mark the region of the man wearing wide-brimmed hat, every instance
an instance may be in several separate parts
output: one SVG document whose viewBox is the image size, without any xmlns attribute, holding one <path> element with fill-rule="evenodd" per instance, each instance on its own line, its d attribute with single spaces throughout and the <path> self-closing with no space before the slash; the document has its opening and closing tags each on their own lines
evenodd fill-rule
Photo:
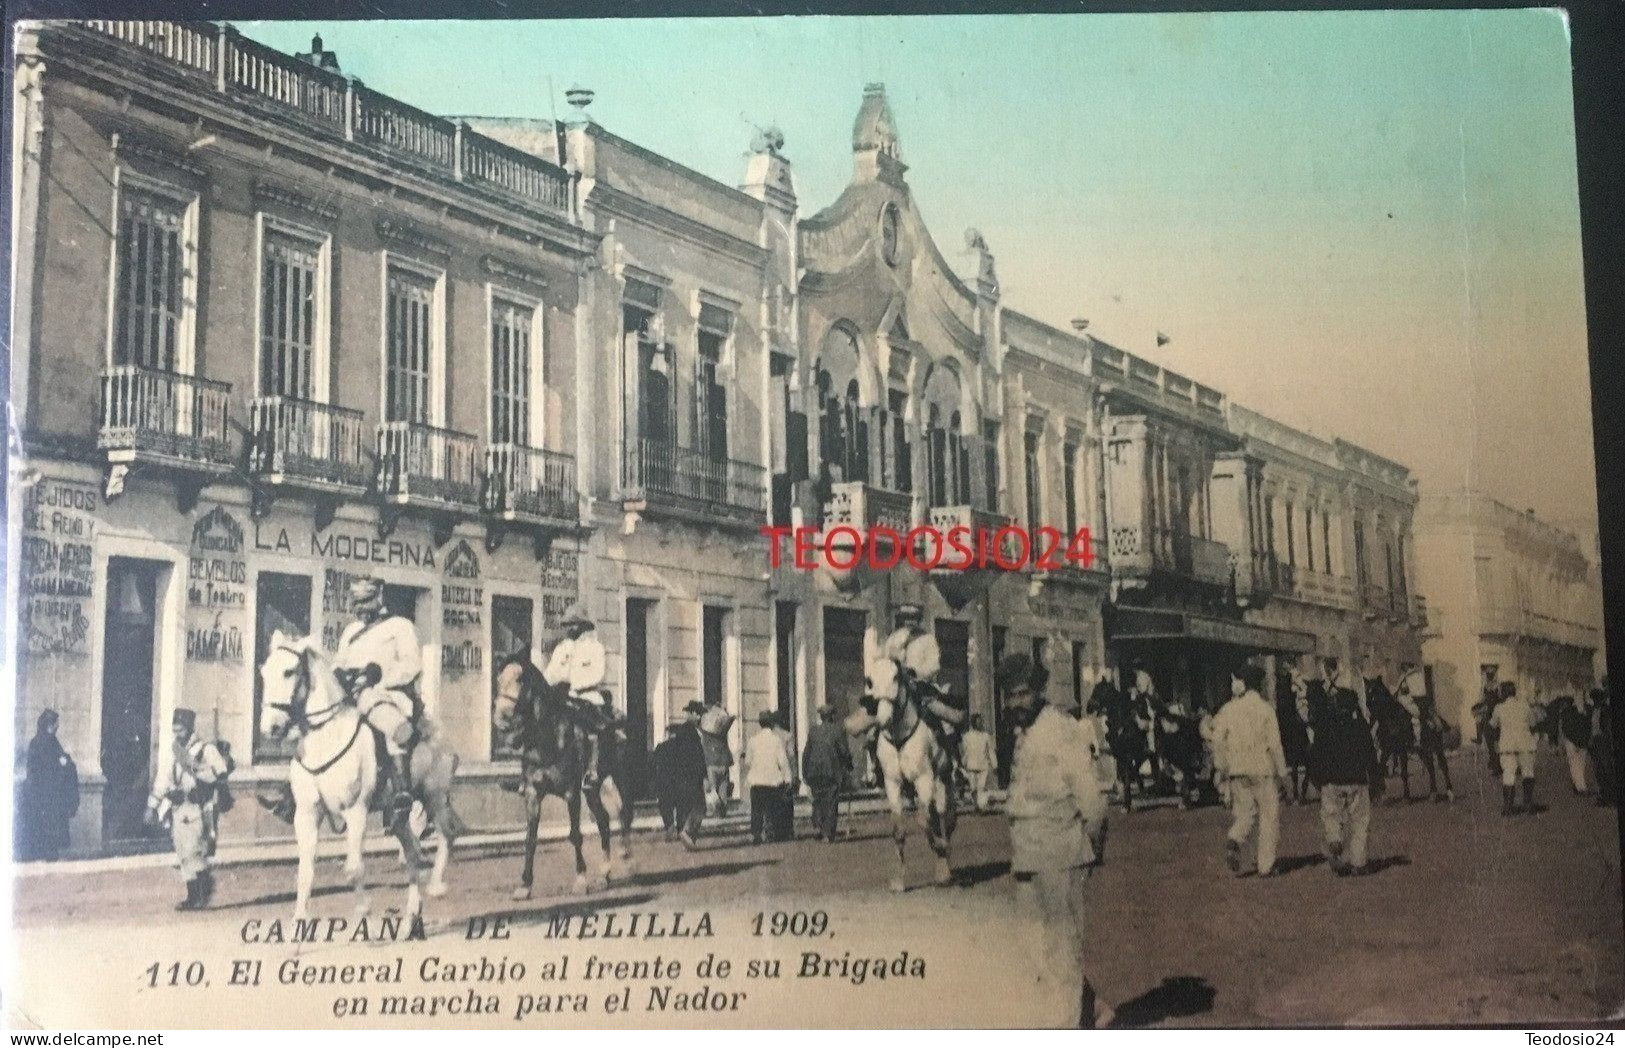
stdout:
<svg viewBox="0 0 1625 1048">
<path fill-rule="evenodd" d="M 412 801 L 409 777 L 410 751 L 416 740 L 421 707 L 418 691 L 421 668 L 421 647 L 411 620 L 391 613 L 386 604 L 383 581 L 375 577 L 357 577 L 348 586 L 353 621 L 342 632 L 334 661 L 336 674 L 356 701 L 359 712 L 384 739 L 385 822 L 390 825 L 410 812 Z"/>
<path fill-rule="evenodd" d="M 177 707 L 172 716 L 173 741 L 172 760 L 167 773 L 160 773 L 148 802 L 146 819 L 150 825 L 164 824 L 169 829 L 179 872 L 186 887 L 186 897 L 176 908 L 182 910 L 198 909 L 208 904 L 214 888 L 210 862 L 215 851 L 221 801 L 229 797 L 224 788 L 233 766 L 228 748 L 218 742 L 207 742 L 196 733 L 196 715 L 193 710 Z"/>
<path fill-rule="evenodd" d="M 560 621 L 566 638 L 554 646 L 543 672 L 545 680 L 554 687 L 567 687 L 570 710 L 584 730 L 587 746 L 584 762 L 584 783 L 590 787 L 599 781 L 600 736 L 613 719 L 610 697 L 603 684 L 606 672 L 607 654 L 581 602 L 575 601 L 565 610 Z"/>
</svg>

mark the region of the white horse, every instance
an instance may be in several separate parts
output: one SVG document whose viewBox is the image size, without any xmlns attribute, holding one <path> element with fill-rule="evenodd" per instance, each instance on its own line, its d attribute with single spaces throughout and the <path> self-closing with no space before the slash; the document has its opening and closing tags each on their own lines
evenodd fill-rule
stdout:
<svg viewBox="0 0 1625 1048">
<path fill-rule="evenodd" d="M 954 883 L 948 845 L 956 822 L 951 753 L 921 714 L 919 698 L 903 687 L 897 662 L 880 652 L 871 631 L 865 639 L 868 692 L 863 705 L 873 708 L 872 718 L 861 714 L 848 721 L 848 730 L 856 734 L 870 727 L 878 730 L 876 753 L 892 818 L 897 862 L 889 887 L 898 893 L 907 889 L 905 851 L 907 833 L 903 807 L 903 782 L 908 781 L 917 800 L 919 818 L 937 860 L 933 882 L 940 887 Z"/>
<path fill-rule="evenodd" d="M 331 663 L 314 638 L 293 638 L 274 632 L 270 652 L 260 670 L 262 688 L 261 733 L 275 740 L 296 729 L 301 737 L 288 774 L 295 806 L 293 822 L 299 859 L 294 919 L 305 919 L 314 880 L 320 814 L 325 811 L 340 824 L 346 839 L 345 878 L 354 890 L 358 915 L 368 911 L 363 848 L 369 806 L 377 781 L 379 768 L 374 734 L 336 677 Z M 407 919 L 421 916 L 423 891 L 437 897 L 446 893 L 444 876 L 458 821 L 449 808 L 449 772 L 418 777 L 418 761 L 414 759 L 414 781 L 422 782 L 440 834 L 440 844 L 427 885 L 417 833 L 423 818 L 402 819 L 394 829 L 408 873 Z M 445 761 L 431 761 L 430 771 Z"/>
</svg>

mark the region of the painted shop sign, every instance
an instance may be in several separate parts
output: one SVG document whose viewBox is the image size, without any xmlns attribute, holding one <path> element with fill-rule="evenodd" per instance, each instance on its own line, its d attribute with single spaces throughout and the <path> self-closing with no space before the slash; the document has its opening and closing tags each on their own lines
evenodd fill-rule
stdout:
<svg viewBox="0 0 1625 1048">
<path fill-rule="evenodd" d="M 242 526 L 222 507 L 216 507 L 194 525 L 188 571 L 188 603 L 189 607 L 222 610 L 244 610 L 247 605 L 248 566 L 241 555 L 245 546 Z"/>
<path fill-rule="evenodd" d="M 316 558 L 331 560 L 349 560 L 387 566 L 437 568 L 436 548 L 430 543 L 399 539 L 381 539 L 361 531 L 350 533 L 330 531 L 320 533 L 312 532 L 300 536 L 299 551 Z M 264 528 L 256 524 L 254 534 L 255 551 L 294 554 L 296 546 L 286 527 Z"/>
<path fill-rule="evenodd" d="M 245 536 L 242 524 L 222 506 L 216 506 L 197 521 L 192 530 L 187 581 L 187 613 L 185 657 L 188 662 L 202 663 L 241 664 L 244 659 L 245 615 L 248 603 L 248 568 L 244 558 Z"/>
<path fill-rule="evenodd" d="M 81 656 L 87 654 L 90 632 L 89 602 L 93 591 L 95 517 L 100 495 L 93 486 L 46 478 L 29 489 L 23 509 L 19 584 L 21 589 L 20 626 L 23 650 L 34 656 Z"/>
<path fill-rule="evenodd" d="M 449 678 L 480 672 L 484 666 L 482 641 L 477 632 L 482 627 L 483 587 L 474 584 L 480 579 L 480 565 L 478 556 L 466 540 L 459 540 L 445 558 L 444 576 L 450 580 L 441 585 L 442 643 L 442 673 Z"/>
</svg>

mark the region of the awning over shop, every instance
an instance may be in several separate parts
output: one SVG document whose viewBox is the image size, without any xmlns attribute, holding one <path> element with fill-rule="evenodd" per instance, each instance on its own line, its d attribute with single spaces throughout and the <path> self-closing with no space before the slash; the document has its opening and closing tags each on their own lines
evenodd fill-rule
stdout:
<svg viewBox="0 0 1625 1048">
<path fill-rule="evenodd" d="M 1108 639 L 1113 642 L 1162 641 L 1197 641 L 1259 651 L 1311 654 L 1317 650 L 1316 637 L 1310 633 L 1220 619 L 1184 612 L 1143 609 L 1117 609 L 1107 621 Z"/>
</svg>

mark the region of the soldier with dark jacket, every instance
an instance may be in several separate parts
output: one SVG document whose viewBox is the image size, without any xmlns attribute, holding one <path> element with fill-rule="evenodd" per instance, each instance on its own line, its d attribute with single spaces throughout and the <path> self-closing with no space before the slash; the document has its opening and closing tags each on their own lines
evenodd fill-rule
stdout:
<svg viewBox="0 0 1625 1048">
<path fill-rule="evenodd" d="M 693 700 L 684 709 L 689 718 L 680 725 L 673 741 L 670 770 L 674 792 L 675 819 L 679 829 L 679 837 L 685 846 L 692 849 L 696 846 L 696 839 L 705 811 L 705 782 L 707 771 L 706 756 L 699 730 L 699 719 L 706 709 L 703 703 Z"/>
<path fill-rule="evenodd" d="M 1338 877 L 1365 872 L 1371 809 L 1371 787 L 1378 764 L 1370 725 L 1360 706 L 1359 700 L 1346 673 L 1336 680 L 1313 725 L 1313 740 L 1309 756 L 1309 773 L 1320 791 L 1322 826 L 1326 843 L 1326 852 L 1331 869 Z"/>
</svg>

